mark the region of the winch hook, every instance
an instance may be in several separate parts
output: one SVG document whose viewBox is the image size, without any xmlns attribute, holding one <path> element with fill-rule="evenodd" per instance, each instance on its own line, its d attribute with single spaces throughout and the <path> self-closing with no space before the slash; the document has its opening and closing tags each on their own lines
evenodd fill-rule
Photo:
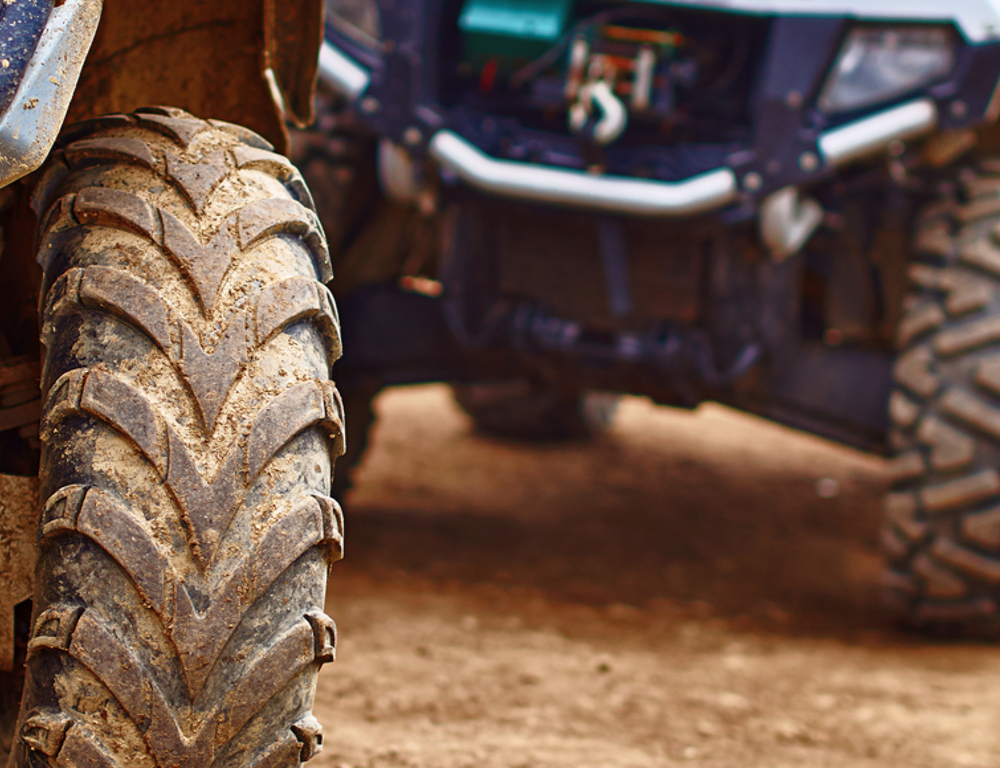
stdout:
<svg viewBox="0 0 1000 768">
<path fill-rule="evenodd" d="M 569 109 L 569 126 L 574 133 L 581 133 L 586 127 L 595 104 L 600 111 L 601 116 L 594 125 L 592 131 L 592 139 L 598 144 L 605 145 L 611 143 L 621 136 L 628 124 L 628 114 L 626 106 L 613 91 L 614 72 L 604 69 L 604 77 L 596 78 L 593 71 L 590 79 L 580 86 L 576 99 Z"/>
</svg>

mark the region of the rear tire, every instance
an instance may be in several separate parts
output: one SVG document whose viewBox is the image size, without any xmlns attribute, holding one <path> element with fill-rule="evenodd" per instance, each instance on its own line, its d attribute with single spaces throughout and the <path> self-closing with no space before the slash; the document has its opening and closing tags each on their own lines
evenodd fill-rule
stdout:
<svg viewBox="0 0 1000 768">
<path fill-rule="evenodd" d="M 1000 163 L 987 163 L 963 177 L 961 195 L 957 190 L 926 212 L 919 225 L 916 244 L 917 257 L 908 274 L 916 287 L 908 298 L 899 333 L 901 353 L 895 368 L 895 387 L 890 402 L 893 490 L 887 497 L 882 539 L 888 562 L 884 588 L 891 603 L 911 625 L 942 635 L 1000 636 L 1000 336 Z"/>
<path fill-rule="evenodd" d="M 343 452 L 342 405 L 329 377 L 330 364 L 339 354 L 339 327 L 326 282 L 331 276 L 326 245 L 301 176 L 261 138 L 237 126 L 195 118 L 177 110 L 157 108 L 99 119 L 71 130 L 40 181 L 34 204 L 41 220 L 38 259 L 43 269 L 42 336 L 44 347 L 40 546 L 27 674 L 12 765 L 220 768 L 298 766 L 322 747 L 322 729 L 311 714 L 317 670 L 334 656 L 335 625 L 323 612 L 327 568 L 342 552 L 342 519 L 329 491 L 333 457 Z"/>
<path fill-rule="evenodd" d="M 589 439 L 605 432 L 610 428 L 620 398 L 613 394 L 578 390 L 567 392 L 537 386 L 526 381 L 490 384 L 453 385 L 452 389 L 457 403 L 472 418 L 479 432 L 502 438 L 527 442 L 552 442 Z"/>
</svg>

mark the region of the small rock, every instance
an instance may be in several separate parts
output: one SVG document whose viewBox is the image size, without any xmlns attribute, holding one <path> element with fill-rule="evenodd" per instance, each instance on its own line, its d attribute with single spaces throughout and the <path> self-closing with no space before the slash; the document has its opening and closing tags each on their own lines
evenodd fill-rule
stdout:
<svg viewBox="0 0 1000 768">
<path fill-rule="evenodd" d="M 748 659 L 744 655 L 737 653 L 732 653 L 724 656 L 722 660 L 723 666 L 727 669 L 735 671 L 744 670 L 749 666 Z"/>
<path fill-rule="evenodd" d="M 731 710 L 745 710 L 749 708 L 750 702 L 746 697 L 734 692 L 723 692 L 718 695 L 718 702 L 723 708 Z"/>
<path fill-rule="evenodd" d="M 479 620 L 475 616 L 467 615 L 461 621 L 461 626 L 463 630 L 471 632 L 476 631 L 479 627 Z"/>
<path fill-rule="evenodd" d="M 788 742 L 813 743 L 814 740 L 806 728 L 800 724 L 790 719 L 781 719 L 773 721 L 770 725 L 770 729 L 779 742 Z"/>
<path fill-rule="evenodd" d="M 502 623 L 503 628 L 508 631 L 517 631 L 523 629 L 524 625 L 524 621 L 522 617 L 518 616 L 508 616 Z"/>
<path fill-rule="evenodd" d="M 836 706 L 837 700 L 835 696 L 831 694 L 817 694 L 812 697 L 812 703 L 817 709 L 824 710 L 831 710 Z"/>
<path fill-rule="evenodd" d="M 706 720 L 702 720 L 697 723 L 696 728 L 697 733 L 701 736 L 707 738 L 719 735 L 719 727 L 713 722 Z"/>
<path fill-rule="evenodd" d="M 691 760 L 697 758 L 698 754 L 698 750 L 694 747 L 688 747 L 683 750 L 683 755 L 684 759 Z"/>
<path fill-rule="evenodd" d="M 839 482 L 832 478 L 820 478 L 816 484 L 816 493 L 820 498 L 829 499 L 835 498 L 839 495 L 841 490 Z"/>
</svg>

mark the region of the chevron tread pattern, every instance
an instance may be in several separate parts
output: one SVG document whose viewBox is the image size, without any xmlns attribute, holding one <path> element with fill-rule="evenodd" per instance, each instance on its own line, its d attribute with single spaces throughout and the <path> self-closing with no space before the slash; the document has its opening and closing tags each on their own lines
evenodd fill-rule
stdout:
<svg viewBox="0 0 1000 768">
<path fill-rule="evenodd" d="M 332 277 L 326 243 L 307 190 L 293 167 L 250 131 L 165 108 L 153 108 L 71 129 L 43 175 L 33 201 L 41 223 L 38 259 L 45 273 L 42 312 L 44 414 L 40 564 L 26 688 L 13 764 L 114 768 L 275 768 L 299 765 L 322 748 L 322 730 L 310 712 L 317 670 L 335 656 L 336 626 L 323 612 L 327 566 L 343 554 L 343 515 L 329 493 L 333 460 L 345 449 L 343 404 L 328 374 L 340 352 L 339 319 L 326 283 Z"/>
</svg>

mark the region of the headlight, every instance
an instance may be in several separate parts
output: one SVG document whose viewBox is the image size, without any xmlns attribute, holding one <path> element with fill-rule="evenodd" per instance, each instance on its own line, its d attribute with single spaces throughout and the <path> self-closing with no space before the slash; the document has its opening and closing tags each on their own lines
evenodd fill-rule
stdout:
<svg viewBox="0 0 1000 768">
<path fill-rule="evenodd" d="M 949 29 L 936 27 L 909 27 L 892 29 L 860 28 L 850 32 L 838 55 L 818 102 L 819 109 L 829 113 L 843 112 L 865 107 L 895 98 L 947 75 L 953 69 L 955 58 L 953 39 Z"/>
<path fill-rule="evenodd" d="M 381 36 L 381 26 L 379 10 L 376 0 L 325 0 L 326 21 L 337 31 L 354 39 L 364 45 L 371 47 L 378 47 Z"/>
</svg>

